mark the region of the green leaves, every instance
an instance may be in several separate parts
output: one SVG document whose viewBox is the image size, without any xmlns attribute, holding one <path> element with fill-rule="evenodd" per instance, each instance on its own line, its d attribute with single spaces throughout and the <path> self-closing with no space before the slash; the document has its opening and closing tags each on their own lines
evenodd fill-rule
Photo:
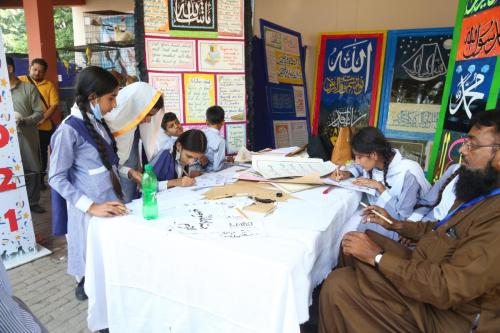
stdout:
<svg viewBox="0 0 500 333">
<path fill-rule="evenodd" d="M 7 53 L 27 53 L 27 40 L 24 11 L 21 9 L 0 9 L 0 27 L 2 30 Z M 54 8 L 54 22 L 56 38 L 56 48 L 65 47 L 74 45 L 73 27 L 72 20 L 72 9 L 68 7 L 66 8 Z"/>
</svg>

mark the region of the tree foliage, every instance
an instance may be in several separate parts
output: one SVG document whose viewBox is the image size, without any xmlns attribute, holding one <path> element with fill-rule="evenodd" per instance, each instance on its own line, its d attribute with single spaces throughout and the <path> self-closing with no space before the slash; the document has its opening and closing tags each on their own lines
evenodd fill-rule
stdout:
<svg viewBox="0 0 500 333">
<path fill-rule="evenodd" d="M 7 53 L 28 53 L 25 19 L 24 11 L 21 9 L 0 9 L 0 28 L 2 29 L 5 46 Z M 72 10 L 68 7 L 54 8 L 54 21 L 56 40 L 56 48 L 65 47 L 74 45 L 74 40 L 72 20 Z"/>
</svg>

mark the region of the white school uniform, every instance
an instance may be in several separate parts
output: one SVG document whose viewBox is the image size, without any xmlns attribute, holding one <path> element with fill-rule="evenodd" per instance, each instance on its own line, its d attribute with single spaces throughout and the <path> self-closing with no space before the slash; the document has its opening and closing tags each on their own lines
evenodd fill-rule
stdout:
<svg viewBox="0 0 500 333">
<path fill-rule="evenodd" d="M 387 189 L 382 193 L 377 193 L 374 195 L 365 194 L 365 200 L 371 205 L 376 205 L 383 208 L 393 217 L 399 220 L 404 220 L 413 213 L 414 207 L 418 200 L 428 192 L 431 186 L 427 180 L 421 167 L 417 162 L 408 159 L 404 159 L 398 150 L 394 148 L 395 154 L 387 169 L 386 181 L 392 187 Z M 399 239 L 399 235 L 393 231 L 389 231 L 378 225 L 373 223 L 361 223 L 361 215 L 362 209 L 359 209 L 351 218 L 344 227 L 344 233 L 349 231 L 356 230 L 363 231 L 368 230 L 372 230 L 395 240 Z M 351 165 L 348 169 L 356 178 L 361 177 L 370 178 L 369 173 L 361 168 L 359 165 Z M 372 178 L 384 184 L 383 170 L 372 169 Z"/>
<path fill-rule="evenodd" d="M 88 224 L 92 216 L 86 212 L 94 202 L 99 203 L 110 201 L 119 201 L 114 191 L 110 176 L 110 172 L 102 163 L 97 149 L 87 141 L 72 127 L 63 121 L 51 138 L 52 151 L 50 160 L 49 185 L 61 195 L 67 201 L 68 224 L 67 228 L 68 254 L 68 273 L 80 277 L 85 275 L 86 247 Z M 111 140 L 103 126 L 95 120 L 93 116 L 89 115 L 91 123 L 99 134 L 111 145 Z M 76 104 L 71 111 L 71 117 L 83 118 Z M 114 166 L 112 171 L 119 174 Z"/>
</svg>

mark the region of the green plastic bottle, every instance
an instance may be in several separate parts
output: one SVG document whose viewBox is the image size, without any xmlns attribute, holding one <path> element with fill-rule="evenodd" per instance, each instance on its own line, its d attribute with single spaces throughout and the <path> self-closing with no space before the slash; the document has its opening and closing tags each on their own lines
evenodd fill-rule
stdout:
<svg viewBox="0 0 500 333">
<path fill-rule="evenodd" d="M 142 177 L 143 216 L 146 219 L 154 219 L 158 218 L 158 204 L 156 196 L 157 192 L 158 184 L 157 178 L 153 170 L 152 165 L 146 163 L 145 167 L 145 171 Z"/>
</svg>

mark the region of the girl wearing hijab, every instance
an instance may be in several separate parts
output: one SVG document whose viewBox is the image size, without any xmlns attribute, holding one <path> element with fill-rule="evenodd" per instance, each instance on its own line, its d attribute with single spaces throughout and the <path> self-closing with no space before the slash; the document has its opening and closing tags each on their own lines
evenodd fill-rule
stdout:
<svg viewBox="0 0 500 333">
<path fill-rule="evenodd" d="M 120 90 L 117 97 L 117 107 L 107 114 L 104 118 L 110 129 L 117 143 L 118 155 L 120 163 L 119 172 L 125 198 L 125 202 L 129 202 L 134 199 L 139 198 L 140 194 L 138 188 L 140 187 L 143 169 L 143 165 L 155 157 L 157 151 L 156 142 L 160 131 L 160 127 L 163 115 L 163 98 L 161 93 L 148 84 L 143 82 L 137 82 L 129 85 Z"/>
<path fill-rule="evenodd" d="M 80 301 L 87 298 L 84 291 L 84 281 L 88 223 L 92 216 L 108 217 L 126 215 L 126 208 L 121 201 L 123 197 L 122 189 L 118 177 L 118 160 L 115 142 L 102 118 L 116 106 L 116 97 L 118 93 L 118 82 L 110 73 L 99 67 L 91 66 L 86 68 L 80 73 L 76 87 L 76 102 L 71 111 L 71 115 L 58 127 L 51 140 L 52 151 L 50 160 L 49 183 L 52 189 L 52 205 L 53 231 L 55 235 L 67 234 L 68 248 L 68 273 L 81 279 L 75 291 L 76 296 Z"/>
</svg>

